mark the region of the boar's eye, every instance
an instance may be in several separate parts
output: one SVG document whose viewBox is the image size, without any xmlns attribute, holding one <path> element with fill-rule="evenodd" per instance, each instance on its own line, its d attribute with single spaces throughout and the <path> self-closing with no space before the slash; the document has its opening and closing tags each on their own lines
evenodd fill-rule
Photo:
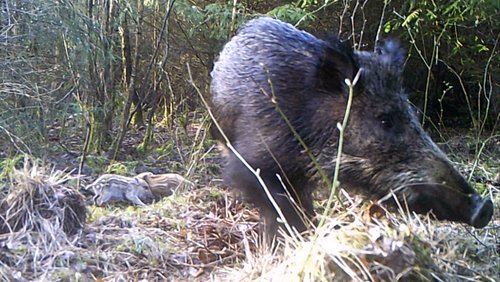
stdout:
<svg viewBox="0 0 500 282">
<path fill-rule="evenodd" d="M 394 124 L 394 120 L 392 116 L 387 114 L 383 114 L 379 119 L 381 124 L 384 129 L 389 130 L 393 128 Z"/>
</svg>

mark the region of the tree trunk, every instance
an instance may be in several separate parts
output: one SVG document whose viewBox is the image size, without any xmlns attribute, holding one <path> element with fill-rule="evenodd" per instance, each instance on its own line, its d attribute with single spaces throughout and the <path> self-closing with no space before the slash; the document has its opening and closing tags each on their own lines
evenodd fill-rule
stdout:
<svg viewBox="0 0 500 282">
<path fill-rule="evenodd" d="M 130 110 L 136 93 L 135 80 L 135 75 L 138 65 L 139 57 L 140 35 L 141 23 L 142 25 L 143 0 L 138 0 L 137 4 L 138 6 L 138 18 L 136 22 L 135 47 L 134 52 L 134 56 L 132 59 L 131 52 L 130 37 L 127 17 L 125 17 L 120 28 L 121 35 L 122 61 L 124 77 L 125 92 L 127 93 L 127 101 L 124 108 L 121 121 L 120 132 L 114 146 L 113 160 L 116 160 L 124 138 L 128 129 L 128 123 L 130 116 Z"/>
</svg>

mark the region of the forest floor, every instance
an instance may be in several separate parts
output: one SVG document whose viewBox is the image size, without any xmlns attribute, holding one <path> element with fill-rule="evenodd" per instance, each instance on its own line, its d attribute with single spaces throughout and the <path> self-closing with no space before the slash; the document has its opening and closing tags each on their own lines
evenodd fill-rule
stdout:
<svg viewBox="0 0 500 282">
<path fill-rule="evenodd" d="M 461 224 L 435 221 L 403 211 L 389 212 L 382 206 L 342 192 L 330 215 L 314 234 L 301 237 L 285 236 L 275 248 L 266 247 L 259 238 L 260 228 L 258 210 L 237 200 L 220 179 L 220 165 L 222 161 L 215 143 L 206 136 L 204 118 L 194 115 L 187 126 L 157 127 L 149 153 L 141 153 L 137 149 L 142 141 L 145 129 L 129 131 L 118 160 L 110 164 L 107 156 L 88 156 L 81 175 L 77 175 L 83 141 L 80 135 L 62 141 L 58 138 L 61 126 L 55 123 L 49 132 L 51 143 L 42 162 L 22 157 L 11 160 L 11 170 L 5 160 L 0 171 L 0 199 L 9 199 L 19 205 L 0 208 L 2 218 L 23 212 L 19 219 L 22 229 L 10 232 L 0 232 L 0 281 L 247 281 L 384 281 L 401 279 L 408 281 L 496 281 L 500 275 L 500 247 L 499 228 L 500 186 L 499 173 L 500 138 L 490 139 L 483 148 L 478 163 L 474 165 L 476 141 L 472 134 L 454 131 L 445 135 L 447 142 L 440 144 L 464 174 L 469 174 L 474 167 L 472 181 L 481 193 L 492 198 L 495 208 L 494 217 L 485 229 L 477 229 Z M 75 213 L 77 218 L 86 212 L 85 222 L 70 231 L 64 220 L 73 216 L 56 211 L 61 208 L 59 191 L 75 190 L 79 181 L 83 188 L 105 172 L 132 176 L 145 171 L 156 173 L 178 173 L 195 183 L 195 187 L 178 191 L 156 203 L 141 207 L 124 204 L 111 204 L 100 207 L 90 203 Z M 318 191 L 317 211 L 323 210 L 326 203 L 323 191 Z M 44 210 L 37 210 L 37 200 Z"/>
</svg>

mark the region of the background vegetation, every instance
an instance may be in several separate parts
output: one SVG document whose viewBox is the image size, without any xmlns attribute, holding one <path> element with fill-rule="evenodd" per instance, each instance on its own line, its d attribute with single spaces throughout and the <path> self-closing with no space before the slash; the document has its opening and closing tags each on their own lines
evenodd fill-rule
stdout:
<svg viewBox="0 0 500 282">
<path fill-rule="evenodd" d="M 377 40 L 389 37 L 399 39 L 409 51 L 407 65 L 407 83 L 414 102 L 423 111 L 422 123 L 430 122 L 434 128 L 457 127 L 473 128 L 479 135 L 497 130 L 500 106 L 498 91 L 499 69 L 498 43 L 500 31 L 499 2 L 492 0 L 442 1 L 311 1 L 221 1 L 151 0 L 19 1 L 2 1 L 0 13 L 0 131 L 1 157 L 9 157 L 23 152 L 41 156 L 61 147 L 50 142 L 78 134 L 85 142 L 79 153 L 99 155 L 107 151 L 111 159 L 123 157 L 117 154 L 129 129 L 147 127 L 147 133 L 137 149 L 149 150 L 154 128 L 160 124 L 171 127 L 177 122 L 186 123 L 193 112 L 204 112 L 204 108 L 193 86 L 193 82 L 207 97 L 210 69 L 223 45 L 245 21 L 258 15 L 267 14 L 292 23 L 321 36 L 336 34 L 359 49 L 371 49 Z M 54 126 L 60 129 L 55 137 L 51 130 Z"/>
</svg>

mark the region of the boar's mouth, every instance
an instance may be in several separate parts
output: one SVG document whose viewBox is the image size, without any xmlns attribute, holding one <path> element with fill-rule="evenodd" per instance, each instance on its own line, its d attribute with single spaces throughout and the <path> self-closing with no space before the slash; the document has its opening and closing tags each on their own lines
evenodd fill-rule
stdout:
<svg viewBox="0 0 500 282">
<path fill-rule="evenodd" d="M 453 189 L 446 185 L 438 184 L 411 184 L 403 189 L 400 193 L 396 193 L 400 201 L 407 203 L 410 210 L 420 214 L 426 214 L 430 212 L 437 220 L 448 220 L 458 222 L 466 223 L 476 228 L 481 228 L 486 226 L 492 218 L 493 212 L 493 202 L 489 199 L 482 199 L 477 193 L 469 194 L 465 194 Z"/>
</svg>

